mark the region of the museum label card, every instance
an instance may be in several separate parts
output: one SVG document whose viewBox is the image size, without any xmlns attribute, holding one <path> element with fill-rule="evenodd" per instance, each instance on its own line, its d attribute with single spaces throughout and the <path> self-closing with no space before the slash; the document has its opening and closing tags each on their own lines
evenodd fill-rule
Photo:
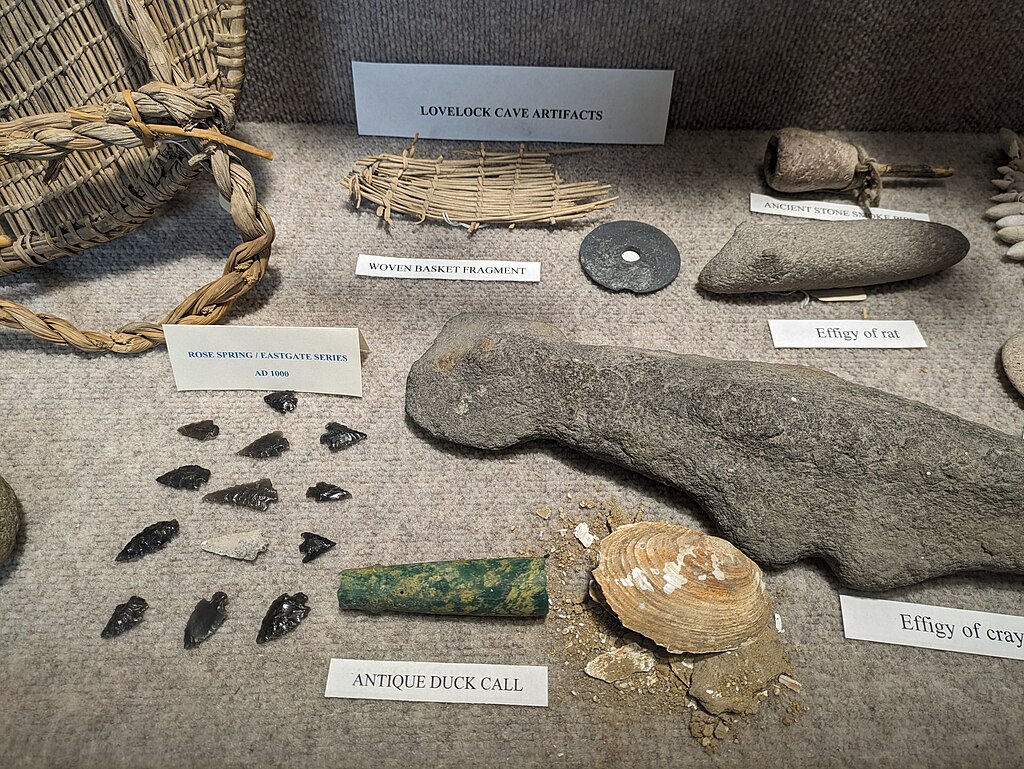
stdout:
<svg viewBox="0 0 1024 769">
<path fill-rule="evenodd" d="M 358 130 L 363 135 L 506 141 L 536 141 L 633 144 L 664 144 L 674 70 L 647 70 L 352 62 L 352 67 Z"/>
<path fill-rule="evenodd" d="M 331 659 L 324 697 L 364 699 L 512 705 L 546 707 L 548 703 L 547 666 L 534 666 L 344 659 Z"/>
<path fill-rule="evenodd" d="M 927 346 L 915 321 L 819 320 L 786 320 L 770 319 L 768 323 L 775 348 L 922 348 Z"/>
<path fill-rule="evenodd" d="M 845 638 L 1021 660 L 1024 659 L 1024 617 L 854 596 L 841 594 L 840 598 Z"/>
<path fill-rule="evenodd" d="M 758 193 L 750 193 L 750 212 L 801 218 L 832 221 L 858 220 L 867 218 L 859 205 L 810 200 L 782 200 Z M 927 214 L 916 213 L 880 208 L 871 208 L 873 219 L 910 219 L 924 221 L 931 221 Z"/>
<path fill-rule="evenodd" d="M 356 328 L 163 325 L 169 356 L 177 390 L 287 390 L 357 396 L 362 397 L 361 355 L 368 351 L 360 331 Z"/>
<path fill-rule="evenodd" d="M 475 260 L 423 259 L 378 256 L 358 254 L 356 275 L 374 277 L 416 279 L 532 282 L 540 282 L 541 262 L 527 262 Z"/>
</svg>

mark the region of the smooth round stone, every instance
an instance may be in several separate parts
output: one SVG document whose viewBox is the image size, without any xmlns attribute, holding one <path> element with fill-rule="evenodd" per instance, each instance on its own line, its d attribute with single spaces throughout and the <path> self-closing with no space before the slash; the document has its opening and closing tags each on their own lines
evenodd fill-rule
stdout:
<svg viewBox="0 0 1024 769">
<path fill-rule="evenodd" d="M 583 270 L 595 283 L 614 291 L 626 290 L 636 293 L 649 293 L 665 287 L 677 277 L 680 266 L 680 254 L 675 244 L 665 233 L 651 225 L 635 221 L 617 221 L 598 226 L 587 235 L 580 247 L 580 259 Z"/>
<path fill-rule="evenodd" d="M 13 490 L 1 476 L 0 479 L 0 564 L 8 558 L 13 549 L 20 522 L 19 504 Z"/>
<path fill-rule="evenodd" d="M 1003 346 L 1001 355 L 1003 368 L 1009 380 L 1020 393 L 1024 396 L 1024 332 L 1020 332 L 1009 339 Z"/>
</svg>

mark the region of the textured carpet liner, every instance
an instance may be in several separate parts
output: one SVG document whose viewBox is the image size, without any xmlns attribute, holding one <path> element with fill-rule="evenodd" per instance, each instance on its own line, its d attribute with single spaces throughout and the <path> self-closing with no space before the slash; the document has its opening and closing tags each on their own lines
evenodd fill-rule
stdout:
<svg viewBox="0 0 1024 769">
<path fill-rule="evenodd" d="M 278 415 L 255 393 L 175 393 L 165 353 L 95 358 L 64 351 L 12 332 L 0 333 L 0 398 L 5 410 L 0 468 L 25 505 L 17 553 L 0 570 L 0 764 L 36 766 L 407 766 L 412 755 L 427 765 L 694 766 L 997 766 L 1018 761 L 1024 750 L 1021 662 L 843 640 L 835 580 L 812 563 L 767 573 L 809 712 L 785 728 L 776 713 L 710 758 L 691 742 L 685 713 L 656 713 L 562 662 L 561 641 L 544 622 L 339 613 L 334 594 L 339 569 L 382 563 L 538 553 L 540 531 L 557 528 L 531 511 L 604 488 L 630 506 L 647 498 L 650 517 L 711 529 L 708 519 L 684 496 L 621 469 L 552 446 L 532 445 L 493 455 L 425 440 L 404 416 L 404 376 L 451 315 L 469 309 L 545 319 L 576 339 L 736 358 L 811 364 L 1019 436 L 1023 404 L 997 369 L 997 351 L 1024 318 L 1023 266 L 1006 260 L 983 213 L 998 155 L 993 135 L 853 135 L 885 157 L 953 164 L 959 173 L 945 184 L 895 185 L 886 190 L 886 207 L 924 212 L 966 233 L 971 255 L 945 273 L 871 291 L 866 304 L 800 304 L 800 295 L 715 298 L 694 288 L 697 272 L 749 215 L 747 194 L 762 189 L 757 170 L 767 133 L 671 133 L 665 148 L 607 148 L 558 160 L 565 179 L 608 179 L 623 200 L 599 222 L 636 218 L 669 233 L 684 256 L 679 279 L 650 296 L 614 294 L 592 285 L 578 265 L 578 247 L 591 224 L 554 230 L 486 228 L 469 237 L 462 229 L 398 222 L 388 231 L 370 210 L 352 213 L 338 182 L 357 156 L 401 146 L 397 140 L 359 138 L 342 128 L 246 124 L 239 135 L 273 150 L 279 159 L 256 169 L 279 234 L 268 280 L 243 300 L 230 323 L 265 325 L 360 325 L 370 345 L 362 400 L 303 394 L 295 413 Z M 227 216 L 200 183 L 132 237 L 0 283 L 0 293 L 96 325 L 156 312 L 199 278 L 215 274 L 232 235 Z M 331 656 L 550 665 L 551 705 L 546 709 L 326 700 L 321 696 Z M 864 308 L 872 319 L 916 319 L 930 347 L 918 350 L 773 350 L 767 318 L 861 318 Z M 395 256 L 542 260 L 544 280 L 536 285 L 355 278 L 359 252 Z M 938 579 L 886 597 L 1002 613 L 1020 613 L 1021 579 L 993 574 Z M 200 502 L 201 493 L 168 489 L 152 479 L 190 462 L 212 469 L 209 489 L 270 476 L 282 499 L 267 514 Z M 289 637 L 256 647 L 259 622 L 273 598 L 300 590 L 310 595 L 311 614 Z M 227 621 L 199 650 L 182 650 L 184 624 L 196 602 L 220 589 L 228 594 Z M 182 532 L 168 547 L 137 562 L 114 563 L 115 554 L 141 527 L 177 518 Z M 257 527 L 272 543 L 254 564 L 202 552 L 203 539 Z M 103 641 L 99 634 L 114 607 L 135 593 L 151 603 L 143 623 L 121 638 Z M 262 463 L 233 454 L 241 445 L 278 428 L 292 441 L 291 451 Z M 328 420 L 368 432 L 367 441 L 335 456 L 317 442 Z M 300 532 L 313 530 L 340 543 L 312 564 L 301 564 Z M 327 506 L 304 499 L 305 489 L 320 479 L 342 485 L 354 498 Z M 221 436 L 204 444 L 177 435 L 176 427 L 206 417 L 219 422 Z M 456 145 L 427 143 L 424 152 L 446 151 Z"/>
</svg>

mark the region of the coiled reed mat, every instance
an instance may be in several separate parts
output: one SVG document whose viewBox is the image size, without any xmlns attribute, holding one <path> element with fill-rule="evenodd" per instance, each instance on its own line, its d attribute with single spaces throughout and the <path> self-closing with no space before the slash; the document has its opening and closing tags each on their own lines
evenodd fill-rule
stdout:
<svg viewBox="0 0 1024 769">
<path fill-rule="evenodd" d="M 243 238 L 228 259 L 222 275 L 199 288 L 158 321 L 129 323 L 111 332 L 83 331 L 68 321 L 0 298 L 0 325 L 23 329 L 45 340 L 91 352 L 137 353 L 164 342 L 161 324 L 211 324 L 224 317 L 235 301 L 264 278 L 275 232 L 270 218 L 257 200 L 254 181 L 233 150 L 271 155 L 225 135 L 235 124 L 235 109 L 243 79 L 246 37 L 244 0 L 5 0 L 0 6 L 0 119 L 0 181 L 0 277 L 42 265 L 132 232 L 204 169 L 210 172 Z"/>
<path fill-rule="evenodd" d="M 416 217 L 418 224 L 428 219 L 464 226 L 472 233 L 483 224 L 516 225 L 526 223 L 556 224 L 583 218 L 594 212 L 611 207 L 618 198 L 609 196 L 610 185 L 592 181 L 569 183 L 563 181 L 549 159 L 550 155 L 580 152 L 586 149 L 561 150 L 549 153 L 526 152 L 521 145 L 518 152 L 487 152 L 481 144 L 478 151 L 460 150 L 465 159 L 423 159 L 414 157 L 416 140 L 401 155 L 385 154 L 357 159 L 356 168 L 342 182 L 348 189 L 357 208 L 365 198 L 377 205 L 376 214 L 392 225 L 394 212 Z"/>
</svg>

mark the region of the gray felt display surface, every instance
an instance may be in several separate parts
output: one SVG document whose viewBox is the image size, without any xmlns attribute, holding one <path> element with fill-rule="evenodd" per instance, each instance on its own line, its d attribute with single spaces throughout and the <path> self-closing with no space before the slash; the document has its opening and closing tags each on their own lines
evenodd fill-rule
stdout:
<svg viewBox="0 0 1024 769">
<path fill-rule="evenodd" d="M 709 520 L 683 495 L 608 464 L 554 446 L 532 445 L 494 454 L 428 441 L 405 419 L 405 374 L 452 314 L 472 309 L 547 320 L 580 342 L 639 346 L 731 358 L 810 364 L 1019 436 L 1024 403 L 1003 378 L 997 361 L 1000 345 L 1022 325 L 1024 266 L 1006 260 L 983 213 L 998 153 L 993 135 L 856 135 L 881 156 L 953 164 L 958 174 L 943 184 L 894 186 L 883 195 L 886 207 L 922 211 L 964 232 L 973 247 L 967 259 L 941 274 L 872 290 L 866 304 L 801 304 L 799 295 L 714 298 L 695 289 L 697 272 L 749 214 L 747 194 L 762 189 L 757 166 L 767 137 L 764 133 L 671 133 L 666 147 L 606 148 L 558 160 L 564 178 L 606 178 L 623 198 L 611 212 L 577 227 L 465 230 L 400 221 L 387 230 L 369 209 L 354 213 L 339 182 L 356 157 L 399 146 L 396 140 L 358 138 L 347 128 L 245 124 L 239 135 L 276 152 L 277 160 L 256 167 L 262 199 L 279 228 L 269 279 L 241 302 L 230 324 L 361 326 L 373 351 L 365 364 L 364 399 L 301 394 L 297 412 L 283 416 L 266 407 L 259 392 L 177 393 L 163 350 L 136 357 L 89 357 L 9 331 L 0 332 L 0 400 L 4 405 L 0 470 L 22 500 L 25 518 L 14 555 L 0 569 L 0 766 L 26 766 L 587 766 L 1019 766 L 1024 760 L 1024 662 L 843 640 L 836 581 L 821 564 L 802 564 L 767 574 L 809 711 L 785 728 L 774 711 L 709 757 L 690 740 L 685 713 L 663 713 L 566 665 L 554 617 L 545 622 L 339 613 L 335 600 L 337 570 L 376 563 L 539 553 L 541 531 L 556 528 L 532 512 L 603 488 L 629 506 L 648 499 L 648 517 L 710 528 Z M 219 271 L 235 234 L 205 179 L 129 238 L 0 282 L 1 295 L 97 327 L 155 316 Z M 550 665 L 550 706 L 546 709 L 325 700 L 322 691 L 331 656 Z M 677 281 L 646 297 L 608 292 L 593 285 L 578 268 L 578 246 L 592 225 L 617 218 L 647 221 L 674 237 L 684 258 Z M 773 350 L 767 318 L 862 318 L 916 319 L 930 347 L 918 350 Z M 544 263 L 541 284 L 492 284 L 355 278 L 354 263 L 359 252 L 394 256 L 538 259 Z M 894 592 L 888 597 L 999 613 L 1021 613 L 1022 578 L 988 574 L 944 578 Z M 201 492 L 178 491 L 155 484 L 155 476 L 187 462 L 211 468 L 210 490 L 270 475 L 283 500 L 267 514 L 202 503 Z M 254 642 L 262 615 L 276 595 L 300 590 L 310 595 L 311 614 L 291 636 L 258 647 Z M 228 620 L 200 649 L 182 650 L 184 623 L 198 599 L 226 592 Z M 203 539 L 259 527 L 272 543 L 255 564 L 228 560 L 200 550 Z M 114 563 L 115 554 L 142 526 L 177 518 L 182 532 L 166 549 L 134 563 Z M 113 607 L 135 593 L 151 604 L 143 622 L 123 637 L 104 642 L 99 635 Z M 275 428 L 292 440 L 292 451 L 262 463 L 234 455 L 239 448 Z M 325 423 L 333 419 L 366 431 L 367 441 L 333 456 L 316 441 Z M 311 564 L 300 563 L 301 531 L 317 531 L 340 544 Z M 304 498 L 305 489 L 321 479 L 351 490 L 353 499 L 320 506 Z M 178 436 L 176 427 L 209 416 L 222 426 L 219 438 L 203 444 Z M 419 150 L 428 155 L 453 146 L 427 142 Z"/>
<path fill-rule="evenodd" d="M 1024 5 L 1017 0 L 849 0 L 845 2 L 776 0 L 637 0 L 518 0 L 483 3 L 474 0 L 359 2 L 348 0 L 263 0 L 249 3 L 250 56 L 241 114 L 249 120 L 355 123 L 350 61 L 669 69 L 675 70 L 670 127 L 693 129 L 780 128 L 786 125 L 861 130 L 995 131 L 1002 125 L 1024 125 L 1024 104 L 1017 85 L 1024 54 Z"/>
</svg>

